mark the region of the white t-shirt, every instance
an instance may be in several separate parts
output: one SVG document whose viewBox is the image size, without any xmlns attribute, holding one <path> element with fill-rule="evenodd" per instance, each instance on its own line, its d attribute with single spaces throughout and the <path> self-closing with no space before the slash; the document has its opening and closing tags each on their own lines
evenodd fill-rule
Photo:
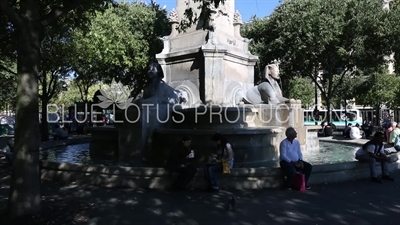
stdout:
<svg viewBox="0 0 400 225">
<path fill-rule="evenodd" d="M 360 133 L 360 129 L 357 127 L 352 127 L 350 131 L 350 138 L 353 139 L 358 139 L 362 138 L 362 135 Z"/>
<path fill-rule="evenodd" d="M 374 154 L 375 152 L 375 145 L 371 144 L 366 147 L 366 150 L 365 150 L 361 147 L 357 150 L 356 155 L 357 156 L 365 155 L 369 155 L 369 153 L 370 153 Z M 385 155 L 384 149 L 384 145 L 382 145 L 381 150 L 380 148 L 379 152 L 381 155 Z"/>
</svg>

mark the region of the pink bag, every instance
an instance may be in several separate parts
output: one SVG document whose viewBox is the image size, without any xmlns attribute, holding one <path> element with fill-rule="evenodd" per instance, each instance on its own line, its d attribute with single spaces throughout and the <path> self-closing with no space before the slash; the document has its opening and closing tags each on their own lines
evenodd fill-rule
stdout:
<svg viewBox="0 0 400 225">
<path fill-rule="evenodd" d="M 292 189 L 295 190 L 300 191 L 304 191 L 306 190 L 305 185 L 305 175 L 300 173 L 296 173 L 295 175 L 293 184 Z"/>
</svg>

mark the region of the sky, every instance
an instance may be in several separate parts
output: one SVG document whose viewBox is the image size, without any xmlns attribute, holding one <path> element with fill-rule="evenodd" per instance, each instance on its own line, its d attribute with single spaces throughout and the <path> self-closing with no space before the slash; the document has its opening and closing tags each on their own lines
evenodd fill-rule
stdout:
<svg viewBox="0 0 400 225">
<path fill-rule="evenodd" d="M 235 9 L 239 11 L 242 16 L 242 19 L 244 22 L 249 21 L 252 15 L 256 15 L 258 17 L 264 17 L 270 15 L 273 11 L 279 4 L 279 0 L 235 0 Z M 169 13 L 176 5 L 176 0 L 156 0 L 156 3 L 160 5 L 160 7 L 166 6 Z M 145 0 L 145 2 L 150 2 L 150 0 Z M 179 1 L 183 1 L 185 0 L 181 0 Z"/>
</svg>

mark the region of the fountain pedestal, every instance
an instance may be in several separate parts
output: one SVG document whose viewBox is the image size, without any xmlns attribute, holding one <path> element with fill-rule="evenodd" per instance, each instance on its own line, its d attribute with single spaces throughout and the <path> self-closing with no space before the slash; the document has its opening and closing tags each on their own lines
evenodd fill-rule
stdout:
<svg viewBox="0 0 400 225">
<path fill-rule="evenodd" d="M 233 147 L 235 155 L 235 165 L 239 166 L 272 165 L 278 161 L 279 151 L 279 144 L 285 137 L 285 129 L 290 126 L 294 127 L 298 133 L 298 139 L 301 145 L 302 151 L 309 149 L 314 149 L 319 147 L 319 141 L 317 135 L 318 126 L 308 127 L 304 127 L 302 118 L 303 110 L 300 106 L 302 102 L 295 100 L 291 100 L 278 106 L 274 105 L 244 105 L 241 107 L 201 107 L 178 110 L 173 115 L 176 120 L 182 123 L 173 123 L 171 128 L 155 129 L 153 135 L 153 142 L 150 157 L 154 165 L 161 166 L 168 157 L 170 151 L 177 147 L 177 145 L 183 136 L 190 136 L 192 139 L 192 144 L 196 154 L 196 159 L 200 162 L 204 163 L 208 159 L 208 155 L 215 150 L 215 144 L 211 141 L 211 137 L 217 132 L 225 135 Z"/>
<path fill-rule="evenodd" d="M 170 104 L 156 104 L 143 102 L 143 104 L 137 105 L 133 104 L 125 110 L 120 110 L 116 115 L 115 125 L 118 130 L 118 146 L 120 153 L 120 160 L 136 158 L 147 158 L 146 154 L 146 150 L 151 148 L 153 130 L 156 128 L 170 128 L 173 121 L 171 118 L 172 112 L 175 108 L 180 108 L 179 106 Z"/>
<path fill-rule="evenodd" d="M 162 52 L 156 55 L 157 61 L 161 64 L 165 74 L 165 82 L 173 88 L 183 91 L 187 94 L 187 100 L 186 107 L 194 107 L 202 103 L 224 106 L 234 106 L 238 103 L 237 94 L 240 91 L 246 91 L 254 86 L 254 66 L 258 60 L 258 56 L 252 55 L 249 51 L 249 46 L 250 40 L 243 38 L 240 34 L 240 27 L 243 23 L 239 12 L 235 11 L 234 0 L 226 0 L 224 4 L 220 3 L 219 9 L 212 9 L 211 14 L 210 29 L 205 30 L 201 28 L 205 21 L 199 21 L 199 23 L 190 27 L 184 32 L 178 32 L 177 27 L 184 17 L 184 13 L 186 8 L 190 7 L 199 15 L 198 3 L 181 1 L 177 1 L 177 9 L 172 10 L 169 18 L 172 27 L 172 31 L 170 35 L 163 38 L 164 44 L 164 48 Z"/>
<path fill-rule="evenodd" d="M 254 87 L 254 65 L 258 61 L 258 57 L 251 54 L 248 46 L 251 41 L 240 36 L 241 17 L 234 7 L 234 0 L 227 0 L 216 9 L 211 7 L 211 20 L 207 30 L 202 29 L 204 20 L 189 28 L 184 32 L 178 32 L 177 27 L 183 17 L 186 7 L 190 7 L 198 13 L 197 3 L 181 1 L 177 2 L 177 10 L 172 10 L 170 16 L 172 31 L 169 36 L 163 37 L 164 49 L 156 57 L 164 73 L 162 77 L 166 84 L 181 92 L 187 101 L 183 106 L 184 110 L 173 110 L 172 106 L 142 107 L 135 108 L 131 107 L 116 116 L 116 120 L 121 120 L 122 124 L 117 124 L 120 159 L 138 158 L 146 157 L 152 164 L 161 165 L 168 157 L 168 153 L 182 137 L 187 135 L 192 136 L 194 145 L 199 149 L 197 155 L 201 160 L 214 148 L 209 139 L 216 132 L 224 134 L 233 145 L 237 164 L 241 164 L 276 161 L 279 153 L 279 144 L 285 137 L 284 130 L 291 125 L 297 130 L 300 143 L 303 150 L 307 148 L 308 140 L 313 140 L 313 146 L 318 146 L 318 142 L 315 138 L 316 132 L 305 127 L 303 121 L 303 112 L 300 101 L 293 100 L 277 105 L 264 104 L 254 105 L 238 105 L 243 98 L 243 93 Z M 172 110 L 174 115 L 169 114 Z M 202 107 L 198 105 L 207 105 Z"/>
</svg>

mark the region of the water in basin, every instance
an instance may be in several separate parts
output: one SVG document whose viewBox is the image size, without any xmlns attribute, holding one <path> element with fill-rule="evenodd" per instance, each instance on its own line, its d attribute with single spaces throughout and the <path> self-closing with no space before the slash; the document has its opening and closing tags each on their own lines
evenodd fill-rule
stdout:
<svg viewBox="0 0 400 225">
<path fill-rule="evenodd" d="M 41 160 L 57 162 L 61 163 L 64 162 L 72 163 L 77 164 L 89 164 L 93 163 L 89 155 L 89 144 L 88 143 L 84 144 L 79 144 L 57 147 L 41 151 L 40 158 Z"/>
<path fill-rule="evenodd" d="M 320 146 L 318 151 L 307 151 L 303 152 L 303 157 L 304 161 L 307 161 L 314 165 L 326 164 L 330 164 L 355 161 L 355 153 L 360 146 L 349 144 L 333 143 L 320 141 L 318 146 Z"/>
<path fill-rule="evenodd" d="M 303 159 L 309 162 L 314 165 L 325 164 L 329 164 L 355 161 L 354 154 L 358 147 L 354 145 L 348 145 L 344 144 L 334 143 L 325 142 L 321 141 L 319 151 L 303 152 Z M 89 153 L 89 143 L 85 144 L 80 144 L 58 147 L 42 151 L 40 158 L 44 160 L 56 162 L 66 162 L 76 164 L 97 164 L 114 165 L 119 163 L 113 161 L 97 160 L 91 160 Z M 124 164 L 124 166 L 129 166 L 129 164 L 132 164 L 132 166 L 145 166 L 137 164 L 141 162 L 131 162 L 128 164 Z M 264 164 L 259 166 L 265 166 Z"/>
</svg>

